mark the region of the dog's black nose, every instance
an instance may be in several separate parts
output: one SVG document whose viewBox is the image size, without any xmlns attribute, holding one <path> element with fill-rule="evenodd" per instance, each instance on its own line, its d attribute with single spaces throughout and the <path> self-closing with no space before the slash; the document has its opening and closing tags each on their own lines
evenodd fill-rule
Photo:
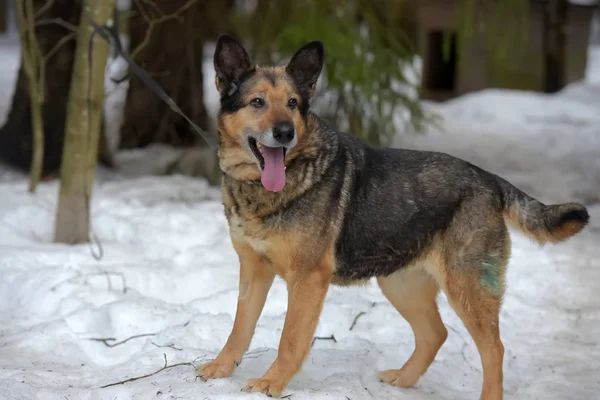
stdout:
<svg viewBox="0 0 600 400">
<path fill-rule="evenodd" d="M 290 143 L 294 138 L 295 134 L 295 130 L 294 125 L 289 122 L 280 122 L 274 126 L 273 131 L 273 135 L 275 139 L 284 145 Z"/>
</svg>

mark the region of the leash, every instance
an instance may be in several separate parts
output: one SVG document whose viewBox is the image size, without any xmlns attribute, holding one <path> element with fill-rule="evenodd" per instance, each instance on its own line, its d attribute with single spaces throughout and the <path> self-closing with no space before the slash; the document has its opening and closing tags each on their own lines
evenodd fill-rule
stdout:
<svg viewBox="0 0 600 400">
<path fill-rule="evenodd" d="M 154 80 L 126 54 L 120 41 L 118 28 L 119 24 L 117 7 L 114 7 L 113 19 L 112 26 L 99 26 L 95 21 L 91 20 L 92 26 L 95 32 L 92 33 L 92 37 L 97 34 L 116 50 L 116 51 L 128 64 L 131 70 L 150 90 L 167 104 L 174 112 L 178 114 L 186 120 L 197 134 L 200 135 L 210 148 L 216 152 L 218 149 L 218 138 L 214 135 L 202 129 L 189 118 Z M 90 50 L 90 60 L 91 58 L 91 48 Z"/>
<path fill-rule="evenodd" d="M 88 66 L 89 76 L 87 88 L 88 92 L 88 109 L 92 108 L 91 100 L 92 82 L 92 72 L 93 40 L 95 35 L 97 34 L 110 45 L 112 45 L 114 49 L 128 64 L 132 72 L 156 95 L 160 98 L 176 113 L 183 117 L 190 125 L 196 133 L 200 135 L 212 150 L 218 151 L 218 138 L 203 130 L 188 117 L 182 111 L 177 105 L 155 81 L 127 55 L 122 46 L 119 36 L 119 24 L 117 7 L 113 7 L 113 22 L 110 27 L 109 25 L 99 26 L 94 20 L 90 20 L 92 26 L 94 30 L 90 36 L 88 46 Z M 92 228 L 92 223 L 89 219 L 89 232 L 90 238 L 89 245 L 92 256 L 97 260 L 102 260 L 104 252 L 102 244 Z M 90 213 L 89 196 L 87 195 L 86 180 L 82 181 L 85 199 L 86 213 L 91 220 Z M 92 123 L 91 118 L 91 113 L 88 112 L 88 133 L 86 145 L 88 152 L 90 147 L 91 127 Z M 117 83 L 123 82 L 126 78 L 122 78 Z M 93 245 L 96 245 L 96 252 Z"/>
</svg>

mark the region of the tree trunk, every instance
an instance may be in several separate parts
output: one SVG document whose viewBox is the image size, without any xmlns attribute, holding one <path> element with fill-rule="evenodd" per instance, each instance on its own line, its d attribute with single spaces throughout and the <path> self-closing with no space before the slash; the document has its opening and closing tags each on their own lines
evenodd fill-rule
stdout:
<svg viewBox="0 0 600 400">
<path fill-rule="evenodd" d="M 228 17 L 227 11 L 234 5 L 232 0 L 215 1 L 201 0 L 196 1 L 184 0 L 155 0 L 153 7 L 141 1 L 132 3 L 132 15 L 129 22 L 130 50 L 135 62 L 147 71 L 188 116 L 202 128 L 208 129 L 208 118 L 204 104 L 202 67 L 203 63 L 203 47 L 206 39 L 216 37 Z M 125 118 L 120 134 L 121 139 L 120 148 L 143 147 L 156 142 L 180 146 L 186 146 L 204 143 L 188 125 L 183 118 L 176 114 L 135 76 L 131 76 L 124 112 Z"/>
<path fill-rule="evenodd" d="M 544 86 L 545 92 L 550 93 L 558 92 L 564 87 L 566 79 L 566 43 L 567 39 L 566 35 L 567 23 L 568 0 L 548 0 L 544 5 L 544 16 L 543 20 L 544 32 L 543 38 L 544 52 Z"/>
<path fill-rule="evenodd" d="M 52 49 L 56 49 L 54 53 L 46 62 L 44 77 L 44 96 L 42 110 L 45 142 L 44 146 L 43 175 L 46 176 L 58 170 L 61 159 L 68 92 L 71 79 L 75 40 L 62 41 L 70 32 L 69 28 L 53 23 L 37 24 L 35 31 L 41 54 L 47 56 Z M 21 61 L 11 107 L 5 125 L 0 128 L 0 158 L 12 165 L 24 170 L 28 170 L 32 160 L 33 144 L 30 91 L 27 74 Z M 71 25 L 78 26 L 81 12 L 81 0 L 55 0 L 36 20 L 61 19 Z M 36 12 L 46 4 L 46 0 L 34 0 L 34 8 Z"/>
<path fill-rule="evenodd" d="M 26 73 L 29 86 L 30 105 L 32 118 L 33 142 L 33 147 L 32 160 L 29 179 L 29 192 L 34 192 L 41 178 L 43 166 L 43 152 L 44 148 L 42 108 L 44 100 L 42 71 L 45 67 L 45 60 L 40 51 L 39 46 L 35 32 L 35 20 L 33 0 L 23 0 L 17 3 L 16 2 L 21 50 L 22 65 Z"/>
<path fill-rule="evenodd" d="M 90 37 L 93 31 L 90 22 L 91 18 L 101 26 L 111 17 L 115 0 L 85 0 L 82 15 L 82 22 L 78 30 L 72 83 L 70 88 L 62 166 L 60 172 L 60 188 L 55 231 L 55 241 L 72 244 L 85 242 L 89 240 L 90 201 L 98 151 L 102 114 L 102 105 L 104 98 L 104 73 L 108 55 L 109 45 L 96 35 L 93 41 L 93 51 L 89 52 Z M 92 60 L 88 59 L 91 52 Z"/>
</svg>

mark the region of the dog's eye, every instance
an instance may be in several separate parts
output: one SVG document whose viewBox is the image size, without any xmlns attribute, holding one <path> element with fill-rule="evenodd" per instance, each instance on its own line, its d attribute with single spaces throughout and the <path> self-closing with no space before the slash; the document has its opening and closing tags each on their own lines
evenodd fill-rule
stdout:
<svg viewBox="0 0 600 400">
<path fill-rule="evenodd" d="M 250 103 L 253 107 L 258 108 L 260 108 L 264 106 L 264 100 L 260 98 L 254 98 Z"/>
<path fill-rule="evenodd" d="M 288 101 L 288 107 L 292 108 L 296 107 L 298 103 L 297 99 L 293 98 L 290 98 Z"/>
</svg>

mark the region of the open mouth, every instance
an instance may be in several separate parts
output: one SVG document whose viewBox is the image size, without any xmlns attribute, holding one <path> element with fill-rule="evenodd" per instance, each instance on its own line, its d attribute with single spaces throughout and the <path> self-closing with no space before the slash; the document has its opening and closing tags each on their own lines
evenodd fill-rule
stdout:
<svg viewBox="0 0 600 400">
<path fill-rule="evenodd" d="M 285 147 L 270 147 L 260 144 L 255 138 L 249 137 L 248 140 L 249 146 L 252 152 L 258 161 L 261 171 L 261 181 L 263 185 L 267 190 L 277 192 L 283 189 L 286 183 L 285 166 L 285 157 L 287 150 Z"/>
<path fill-rule="evenodd" d="M 249 137 L 248 140 L 249 146 L 254 155 L 258 161 L 260 166 L 261 171 L 264 171 L 265 167 L 265 159 L 263 153 L 266 147 L 268 152 L 283 151 L 283 160 L 287 152 L 287 148 L 283 147 L 276 148 L 272 148 L 264 146 L 260 143 L 253 137 Z"/>
</svg>

